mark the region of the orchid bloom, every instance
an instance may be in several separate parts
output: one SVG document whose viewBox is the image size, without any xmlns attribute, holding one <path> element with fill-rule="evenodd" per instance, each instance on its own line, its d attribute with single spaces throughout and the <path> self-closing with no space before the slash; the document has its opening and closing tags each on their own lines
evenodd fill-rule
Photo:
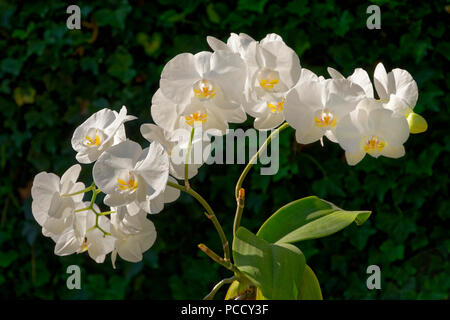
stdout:
<svg viewBox="0 0 450 320">
<path fill-rule="evenodd" d="M 256 129 L 265 130 L 271 129 L 281 124 L 284 120 L 285 97 L 287 92 L 297 83 L 300 77 L 301 71 L 300 61 L 295 51 L 288 47 L 279 35 L 269 34 L 259 42 L 250 42 L 246 51 L 245 60 L 247 64 L 247 79 L 246 83 L 244 107 L 247 113 L 255 117 L 254 126 Z"/>
<path fill-rule="evenodd" d="M 76 164 L 71 167 L 59 178 L 56 174 L 52 173 L 42 172 L 35 176 L 31 190 L 32 200 L 32 213 L 35 219 L 42 227 L 42 232 L 45 236 L 50 237 L 55 241 L 64 229 L 71 225 L 74 211 L 78 203 L 82 202 L 83 194 L 74 195 L 70 197 L 65 195 L 79 192 L 85 188 L 83 182 L 77 182 L 81 169 L 80 165 Z"/>
<path fill-rule="evenodd" d="M 212 128 L 219 122 L 242 122 L 246 120 L 246 115 L 241 105 L 242 95 L 245 79 L 245 64 L 239 55 L 228 51 L 208 52 L 204 51 L 194 55 L 187 53 L 179 54 L 167 63 L 162 72 L 160 83 L 160 91 L 156 93 L 152 101 L 152 114 L 156 113 L 153 109 L 156 104 L 156 112 L 164 113 L 164 117 L 172 118 L 171 123 L 178 121 L 180 116 L 184 118 L 184 123 L 191 127 L 195 124 L 201 123 L 207 127 L 211 121 Z"/>
<path fill-rule="evenodd" d="M 296 138 L 299 143 L 306 144 L 321 140 L 324 135 L 333 142 L 337 142 L 335 135 L 335 130 L 341 119 L 354 109 L 360 100 L 364 98 L 364 92 L 362 88 L 348 80 L 344 79 L 338 80 L 330 79 L 319 81 L 307 81 L 301 82 L 292 89 L 288 94 L 286 98 L 284 113 L 286 120 L 296 131 Z"/>
<path fill-rule="evenodd" d="M 91 116 L 76 129 L 73 135 L 71 143 L 74 150 L 77 151 L 76 158 L 79 162 L 84 164 L 91 163 L 97 160 L 100 155 L 108 148 L 126 139 L 123 123 L 137 118 L 133 116 L 127 115 L 127 110 L 125 106 L 122 106 L 120 113 L 106 108 L 95 113 Z"/>
<path fill-rule="evenodd" d="M 392 158 L 397 158 L 401 157 L 406 153 L 403 145 L 409 137 L 409 127 L 405 117 L 395 114 L 393 111 L 383 108 L 382 103 L 374 99 L 367 98 L 362 100 L 358 105 L 357 108 L 344 117 L 339 123 L 336 129 L 336 136 L 340 145 L 345 151 L 346 159 L 349 165 L 354 165 L 361 161 L 367 153 L 376 158 L 381 155 Z"/>
<path fill-rule="evenodd" d="M 117 208 L 110 208 L 116 212 L 111 214 L 111 235 L 115 238 L 114 247 L 111 258 L 114 269 L 117 254 L 123 259 L 130 262 L 138 262 L 142 260 L 142 253 L 150 249 L 156 240 L 157 234 L 154 224 L 146 218 L 146 212 L 141 210 L 135 214 L 131 215 L 125 206 Z"/>
<path fill-rule="evenodd" d="M 427 123 L 424 118 L 413 111 L 418 99 L 418 89 L 415 81 L 410 74 L 410 73 L 405 70 L 397 68 L 388 73 L 382 63 L 379 63 L 376 67 L 374 74 L 374 82 L 377 93 L 384 107 L 407 118 L 411 133 L 420 133 L 427 130 Z"/>
<path fill-rule="evenodd" d="M 169 171 L 169 164 L 168 155 L 160 144 L 152 143 L 149 148 L 143 150 L 138 143 L 128 140 L 106 150 L 98 159 L 93 168 L 93 178 L 95 183 L 101 191 L 105 193 L 104 203 L 109 206 L 116 207 L 126 205 L 128 212 L 132 215 L 137 214 L 141 209 L 147 212 L 151 212 L 150 201 L 156 197 L 165 190 Z"/>
</svg>

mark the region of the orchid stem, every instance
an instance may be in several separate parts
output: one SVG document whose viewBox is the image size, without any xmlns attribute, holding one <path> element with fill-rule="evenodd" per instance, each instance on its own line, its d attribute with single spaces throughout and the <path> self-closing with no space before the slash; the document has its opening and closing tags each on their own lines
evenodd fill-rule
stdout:
<svg viewBox="0 0 450 320">
<path fill-rule="evenodd" d="M 68 194 L 64 194 L 60 196 L 64 197 L 70 197 L 81 194 L 86 193 L 94 189 L 95 189 L 95 184 L 93 183 L 92 182 L 91 186 L 88 187 L 84 189 L 74 193 Z"/>
<path fill-rule="evenodd" d="M 272 132 L 260 147 L 256 153 L 252 157 L 249 162 L 244 169 L 237 182 L 235 189 L 235 196 L 237 204 L 237 207 L 234 221 L 233 232 L 234 237 L 236 232 L 239 227 L 244 207 L 245 195 L 242 185 L 248 173 L 255 163 L 261 152 L 266 149 L 271 140 L 280 132 L 290 126 L 287 122 L 285 122 Z"/>
<path fill-rule="evenodd" d="M 218 291 L 224 284 L 228 284 L 233 282 L 236 278 L 234 275 L 233 277 L 227 278 L 222 280 L 214 286 L 210 293 L 202 299 L 205 300 L 212 300 Z"/>
<path fill-rule="evenodd" d="M 198 243 L 198 248 L 207 255 L 213 260 L 219 264 L 232 271 L 234 271 L 234 269 L 230 262 L 228 260 L 228 262 L 217 254 L 212 250 L 202 243 L 200 243 L 199 245 Z"/>
<path fill-rule="evenodd" d="M 191 131 L 190 138 L 186 155 L 185 162 L 185 168 L 184 166 L 185 174 L 185 178 L 184 180 L 186 189 L 189 190 L 190 187 L 188 178 L 190 154 L 191 150 L 193 137 L 194 135 L 195 127 L 193 127 Z"/>
<path fill-rule="evenodd" d="M 184 186 L 179 185 L 179 184 L 168 181 L 167 185 L 174 188 L 187 193 L 194 197 L 206 210 L 205 214 L 213 223 L 218 233 L 221 240 L 224 252 L 224 260 L 227 264 L 231 264 L 230 256 L 230 250 L 229 243 L 224 232 L 222 227 L 217 218 L 214 212 L 210 206 L 203 197 L 191 188 L 188 189 Z"/>
</svg>

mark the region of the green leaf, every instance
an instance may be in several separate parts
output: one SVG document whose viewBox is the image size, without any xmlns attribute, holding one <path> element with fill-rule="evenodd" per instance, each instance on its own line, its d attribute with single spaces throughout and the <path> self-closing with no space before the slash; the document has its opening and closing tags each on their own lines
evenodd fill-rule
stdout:
<svg viewBox="0 0 450 320">
<path fill-rule="evenodd" d="M 284 206 L 274 213 L 261 227 L 257 234 L 257 236 L 271 243 L 289 243 L 328 236 L 348 226 L 354 221 L 358 225 L 362 224 L 370 217 L 371 211 L 346 211 L 339 208 L 333 204 L 315 196 L 311 196 L 294 201 Z"/>
<path fill-rule="evenodd" d="M 133 79 L 136 74 L 135 70 L 130 68 L 133 64 L 133 58 L 125 48 L 119 48 L 108 58 L 107 62 L 109 65 L 107 72 L 112 76 L 120 80 L 124 83 L 126 83 Z"/>
<path fill-rule="evenodd" d="M 24 88 L 18 87 L 13 91 L 13 95 L 14 99 L 16 102 L 16 104 L 20 107 L 25 104 L 31 104 L 35 102 L 36 91 L 33 87 L 28 87 Z"/>
<path fill-rule="evenodd" d="M 240 11 L 245 10 L 254 11 L 259 13 L 262 14 L 264 10 L 264 7 L 268 0 L 239 0 L 237 9 Z"/>
<path fill-rule="evenodd" d="M 288 244 L 271 244 L 264 240 L 259 238 L 244 227 L 240 227 L 237 232 L 233 244 L 233 257 L 238 270 L 250 279 L 256 286 L 260 288 L 265 298 L 272 299 L 296 299 L 298 295 L 298 290 L 305 265 L 305 258 L 301 251 L 295 246 Z"/>
<path fill-rule="evenodd" d="M 214 4 L 211 3 L 210 2 L 206 8 L 206 10 L 209 20 L 214 23 L 220 23 L 221 21 L 221 19 L 217 12 L 215 11 Z"/>
<path fill-rule="evenodd" d="M 299 293 L 298 300 L 323 300 L 322 294 L 318 279 L 312 269 L 306 264 L 302 277 L 299 288 Z"/>
<path fill-rule="evenodd" d="M 6 252 L 0 252 L 0 267 L 6 268 L 7 267 L 16 260 L 19 256 L 17 252 L 12 250 L 10 250 Z"/>
</svg>

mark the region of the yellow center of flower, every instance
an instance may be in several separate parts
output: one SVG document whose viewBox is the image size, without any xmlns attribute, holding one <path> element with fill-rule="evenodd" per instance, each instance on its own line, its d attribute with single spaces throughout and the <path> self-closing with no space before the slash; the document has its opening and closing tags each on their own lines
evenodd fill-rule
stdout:
<svg viewBox="0 0 450 320">
<path fill-rule="evenodd" d="M 370 139 L 367 140 L 364 145 L 364 150 L 368 153 L 376 153 L 381 151 L 385 147 L 386 143 L 377 137 L 375 136 L 371 136 Z"/>
<path fill-rule="evenodd" d="M 98 134 L 95 134 L 95 137 L 93 138 L 88 135 L 85 136 L 86 141 L 87 139 L 86 145 L 89 146 L 97 146 L 97 147 L 101 145 L 101 139 Z"/>
<path fill-rule="evenodd" d="M 193 89 L 195 97 L 199 98 L 200 99 L 209 99 L 213 98 L 216 94 L 214 86 L 210 81 L 206 80 L 201 80 L 194 85 Z"/>
<path fill-rule="evenodd" d="M 259 82 L 261 87 L 266 90 L 273 90 L 274 86 L 275 85 L 279 83 L 279 79 L 263 79 Z"/>
<path fill-rule="evenodd" d="M 266 91 L 277 91 L 275 86 L 279 84 L 280 80 L 280 76 L 278 72 L 275 70 L 270 69 L 265 67 L 262 67 L 258 72 L 256 76 L 257 82 L 258 84 L 259 82 L 260 87 Z"/>
<path fill-rule="evenodd" d="M 126 181 L 120 178 L 117 179 L 118 185 L 119 188 L 123 191 L 135 191 L 138 187 L 138 182 L 130 172 L 129 175 L 128 181 Z"/>
<path fill-rule="evenodd" d="M 281 99 L 283 100 L 275 104 L 269 103 L 267 103 L 268 108 L 270 109 L 272 113 L 279 113 L 283 111 L 284 103 L 284 99 Z"/>
<path fill-rule="evenodd" d="M 319 117 L 315 117 L 314 119 L 316 126 L 321 127 L 332 127 L 336 126 L 336 119 L 333 114 L 333 113 L 326 109 L 322 111 Z"/>
<path fill-rule="evenodd" d="M 185 117 L 186 123 L 191 126 L 192 126 L 197 122 L 201 122 L 201 124 L 204 124 L 207 120 L 207 113 L 205 113 L 197 112 Z"/>
</svg>

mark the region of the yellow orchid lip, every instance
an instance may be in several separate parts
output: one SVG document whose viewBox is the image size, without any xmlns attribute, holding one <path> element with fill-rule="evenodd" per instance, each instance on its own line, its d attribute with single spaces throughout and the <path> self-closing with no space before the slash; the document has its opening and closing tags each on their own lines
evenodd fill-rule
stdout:
<svg viewBox="0 0 450 320">
<path fill-rule="evenodd" d="M 86 145 L 91 146 L 97 146 L 97 147 L 101 145 L 101 139 L 97 133 L 94 138 L 89 137 L 91 136 L 86 135 L 85 138 L 87 141 Z"/>
<path fill-rule="evenodd" d="M 280 81 L 280 77 L 278 72 L 274 70 L 267 68 L 264 67 L 258 72 L 256 77 L 257 81 L 258 84 L 259 82 L 260 87 L 266 91 L 274 91 L 275 87 Z"/>
<path fill-rule="evenodd" d="M 284 105 L 284 99 L 282 99 L 282 100 L 276 103 L 267 103 L 268 108 L 269 108 L 272 113 L 279 113 L 283 111 Z"/>
<path fill-rule="evenodd" d="M 123 191 L 135 191 L 138 187 L 138 182 L 131 173 L 129 173 L 129 177 L 127 181 L 124 180 L 120 178 L 117 179 L 119 189 Z"/>
<path fill-rule="evenodd" d="M 371 136 L 364 144 L 363 146 L 366 153 L 376 153 L 381 152 L 384 148 L 386 144 L 387 143 L 376 136 Z"/>
<path fill-rule="evenodd" d="M 315 117 L 314 120 L 315 123 L 317 127 L 332 127 L 336 126 L 337 122 L 335 117 L 331 111 L 330 113 L 330 111 L 326 109 L 322 111 L 319 117 Z"/>
<path fill-rule="evenodd" d="M 271 90 L 275 87 L 273 86 L 279 83 L 279 79 L 271 79 L 273 80 L 268 79 L 264 79 L 259 82 L 261 87 L 267 90 Z"/>
<path fill-rule="evenodd" d="M 91 128 L 86 132 L 85 137 L 85 146 L 90 147 L 100 147 L 104 141 L 105 141 L 106 137 L 102 130 L 97 128 Z"/>
<path fill-rule="evenodd" d="M 206 80 L 202 80 L 195 84 L 193 88 L 194 96 L 200 99 L 209 99 L 213 98 L 216 94 L 216 91 L 214 86 L 211 81 Z"/>
<path fill-rule="evenodd" d="M 185 115 L 185 120 L 188 125 L 190 126 L 194 126 L 194 124 L 199 122 L 202 124 L 204 124 L 207 120 L 207 114 L 205 111 L 204 113 L 200 112 L 196 112 L 190 115 L 186 116 Z"/>
</svg>

